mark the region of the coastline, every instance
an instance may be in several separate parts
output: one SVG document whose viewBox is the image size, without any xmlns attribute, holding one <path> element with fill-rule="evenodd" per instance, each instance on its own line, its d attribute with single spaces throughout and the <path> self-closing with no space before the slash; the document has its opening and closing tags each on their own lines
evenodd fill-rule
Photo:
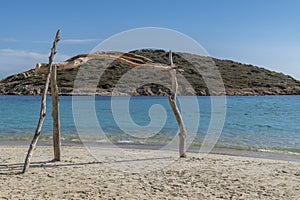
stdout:
<svg viewBox="0 0 300 200">
<path fill-rule="evenodd" d="M 238 157 L 255 158 L 272 160 L 277 161 L 281 161 L 296 162 L 300 163 L 300 153 L 280 151 L 276 150 L 253 150 L 245 149 L 230 147 L 217 147 L 219 146 L 213 148 L 209 154 L 222 155 Z M 125 143 L 119 142 L 121 143 L 114 143 L 115 147 L 118 148 L 138 150 L 158 150 L 162 147 L 159 145 L 149 144 L 145 144 Z M 69 147 L 85 147 L 86 144 L 89 147 L 96 147 L 111 148 L 112 146 L 111 144 L 105 143 L 91 142 L 83 144 L 83 143 L 79 141 L 77 142 L 62 142 L 62 146 Z M 18 146 L 23 147 L 29 147 L 31 141 L 4 140 L 0 140 L 0 148 L 2 147 L 9 146 L 14 147 Z M 39 140 L 37 146 L 48 147 L 52 146 L 52 140 Z M 188 150 L 188 153 L 192 153 L 194 155 L 200 152 L 200 147 L 191 145 Z"/>
</svg>

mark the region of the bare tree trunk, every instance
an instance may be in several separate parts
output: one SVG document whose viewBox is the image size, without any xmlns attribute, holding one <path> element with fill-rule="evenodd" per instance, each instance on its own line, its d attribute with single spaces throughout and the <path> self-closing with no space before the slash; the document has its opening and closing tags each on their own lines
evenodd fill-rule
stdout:
<svg viewBox="0 0 300 200">
<path fill-rule="evenodd" d="M 178 88 L 178 84 L 176 76 L 176 69 L 171 69 L 170 72 L 172 80 L 172 91 L 171 96 L 168 97 L 170 105 L 175 116 L 180 129 L 179 138 L 179 156 L 183 158 L 186 157 L 186 148 L 185 150 L 187 133 L 184 123 L 184 122 L 181 115 L 176 103 Z M 172 56 L 172 52 L 170 50 L 169 55 L 169 57 L 171 68 L 175 68 L 174 67 Z"/>
<path fill-rule="evenodd" d="M 54 160 L 59 161 L 60 161 L 61 157 L 60 148 L 61 150 L 60 135 L 60 129 L 59 110 L 58 90 L 57 83 L 57 69 L 56 65 L 52 65 L 51 84 L 52 105 L 52 109 L 53 127 L 53 138 L 54 156 Z"/>
<path fill-rule="evenodd" d="M 60 30 L 58 30 L 56 34 L 55 41 L 53 42 L 53 46 L 51 50 L 51 53 L 49 57 L 49 71 L 46 80 L 44 91 L 42 97 L 41 107 L 40 112 L 40 116 L 38 124 L 36 129 L 35 134 L 28 150 L 28 152 L 25 161 L 22 173 L 25 173 L 29 166 L 31 157 L 32 157 L 33 151 L 35 148 L 40 135 L 44 119 L 45 119 L 46 115 L 46 102 L 47 94 L 49 86 L 50 79 L 52 70 L 52 65 L 54 56 L 56 53 L 56 46 L 60 39 Z"/>
</svg>

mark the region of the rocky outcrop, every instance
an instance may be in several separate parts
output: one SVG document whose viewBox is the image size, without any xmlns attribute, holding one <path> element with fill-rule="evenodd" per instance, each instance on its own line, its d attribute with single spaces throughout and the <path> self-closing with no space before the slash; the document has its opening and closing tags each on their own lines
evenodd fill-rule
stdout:
<svg viewBox="0 0 300 200">
<path fill-rule="evenodd" d="M 34 70 L 29 70 L 29 71 L 14 75 L 8 77 L 0 82 L 0 94 L 9 95 L 40 95 L 42 92 L 44 85 L 43 87 L 43 82 L 41 81 L 39 75 L 38 77 Z M 38 79 L 38 82 L 34 81 Z"/>
<path fill-rule="evenodd" d="M 228 88 L 226 90 L 226 94 L 229 96 L 256 96 L 275 95 L 300 95 L 300 87 L 298 86 L 292 86 L 294 87 L 290 87 L 283 89 L 278 87 L 268 88 L 263 87 L 247 88 L 236 89 Z"/>
<path fill-rule="evenodd" d="M 99 95 L 103 96 L 120 95 L 132 95 L 136 96 L 141 95 L 147 96 L 154 95 L 165 96 L 170 94 L 170 89 L 161 85 L 152 83 L 151 80 L 156 79 L 164 79 L 168 80 L 168 77 L 160 78 L 150 74 L 138 74 L 137 76 L 129 77 L 126 88 L 121 87 L 116 89 L 117 86 L 124 74 L 125 74 L 138 64 L 151 65 L 156 62 L 158 67 L 162 67 L 168 65 L 168 52 L 161 50 L 141 50 L 124 54 L 117 52 L 97 52 L 93 54 L 80 54 L 61 63 L 56 63 L 59 68 L 58 73 L 59 95 Z M 225 95 L 214 91 L 209 91 L 202 77 L 201 73 L 210 68 L 209 60 L 214 62 L 216 67 L 220 73 L 224 83 L 226 95 L 235 96 L 279 95 L 300 95 L 300 82 L 287 75 L 270 71 L 265 69 L 228 60 L 222 60 L 187 54 L 184 57 L 188 56 L 193 61 L 193 65 L 181 56 L 175 53 L 174 56 L 174 63 L 180 70 L 190 85 L 184 85 L 179 79 L 179 95 L 197 95 L 201 96 L 216 95 Z M 39 64 L 36 68 L 22 73 L 10 76 L 0 81 L 0 94 L 5 95 L 40 95 L 43 91 L 47 69 L 47 64 Z M 74 83 L 78 70 L 82 67 L 90 67 L 95 68 L 103 66 L 103 62 L 106 62 L 108 57 L 110 65 L 105 70 L 101 78 L 95 73 L 88 74 L 87 80 L 96 79 L 98 82 L 97 88 L 86 88 L 80 92 Z M 149 80 L 147 84 L 135 87 L 134 82 L 139 82 L 139 80 Z M 195 69 L 195 65 L 200 66 L 200 72 Z M 213 82 L 215 77 L 210 77 Z"/>
</svg>

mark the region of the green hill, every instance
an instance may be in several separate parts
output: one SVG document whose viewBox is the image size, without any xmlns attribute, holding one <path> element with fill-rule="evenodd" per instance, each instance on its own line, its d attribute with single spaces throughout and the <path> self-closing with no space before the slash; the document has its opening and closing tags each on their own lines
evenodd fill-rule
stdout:
<svg viewBox="0 0 300 200">
<path fill-rule="evenodd" d="M 300 94 L 300 81 L 296 80 L 290 76 L 275 72 L 251 65 L 244 64 L 228 60 L 222 60 L 214 58 L 203 57 L 191 54 L 175 53 L 173 55 L 174 64 L 183 70 L 182 75 L 193 88 L 183 87 L 183 85 L 179 91 L 181 95 L 223 95 L 214 91 L 208 89 L 202 75 L 208 76 L 213 83 L 217 78 L 208 73 L 213 69 L 219 71 L 225 86 L 226 95 L 296 95 Z M 114 89 L 126 72 L 134 68 L 129 64 L 120 60 L 109 61 L 105 58 L 101 57 L 103 55 L 120 55 L 115 52 L 107 53 L 103 52 L 92 55 L 82 54 L 69 59 L 66 66 L 58 70 L 58 82 L 59 90 L 61 95 L 72 95 L 73 89 L 79 87 L 73 84 L 77 74 L 81 68 L 87 68 L 100 69 L 106 63 L 110 63 L 100 78 L 97 73 L 93 73 L 87 74 L 87 80 L 96 80 L 98 85 L 96 95 L 111 95 Z M 0 81 L 0 94 L 7 95 L 40 95 L 43 90 L 46 74 L 46 67 L 39 70 L 34 69 L 21 73 L 10 76 Z M 113 94 L 115 95 L 165 95 L 171 91 L 163 85 L 157 84 L 153 81 L 157 76 L 149 74 L 138 74 L 128 80 L 128 88 Z M 137 64 L 158 63 L 164 65 L 168 65 L 168 52 L 161 50 L 149 50 L 137 50 L 121 56 L 123 58 L 133 63 Z M 137 88 L 133 83 L 138 83 L 146 80 L 147 84 L 141 85 Z M 168 77 L 164 76 L 168 82 Z M 178 78 L 180 87 L 181 82 Z M 161 76 L 160 79 L 165 79 Z"/>
</svg>

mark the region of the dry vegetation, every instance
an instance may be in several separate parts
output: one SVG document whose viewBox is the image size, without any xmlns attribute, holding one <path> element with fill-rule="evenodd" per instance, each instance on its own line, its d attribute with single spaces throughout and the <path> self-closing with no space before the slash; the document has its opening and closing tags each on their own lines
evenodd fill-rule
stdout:
<svg viewBox="0 0 300 200">
<path fill-rule="evenodd" d="M 201 75 L 208 74 L 211 69 L 218 69 L 224 83 L 227 95 L 296 95 L 300 94 L 300 81 L 296 80 L 290 76 L 275 72 L 251 65 L 248 65 L 232 61 L 198 56 L 190 54 L 174 53 L 173 57 L 175 65 L 184 70 L 182 74 L 192 86 L 195 92 L 193 93 L 185 93 L 181 91 L 181 95 L 216 95 L 209 92 L 206 85 Z M 36 72 L 34 69 L 29 71 L 8 77 L 0 82 L 0 94 L 21 95 L 40 95 L 43 88 L 45 77 L 44 72 Z M 125 73 L 133 67 L 120 61 L 115 59 L 104 72 L 101 78 L 96 74 L 89 74 L 87 79 L 99 80 L 98 85 L 98 95 L 110 95 L 116 84 Z M 92 67 L 97 68 L 106 60 L 102 58 L 93 58 L 86 63 L 72 68 L 68 68 L 58 71 L 58 82 L 61 95 L 71 95 L 74 85 L 74 80 L 80 67 Z M 155 84 L 150 81 L 155 77 L 151 77 L 141 74 L 131 78 L 137 82 L 142 79 L 146 79 L 149 83 L 134 89 L 136 90 L 135 95 L 165 95 L 169 93 L 169 89 L 161 85 Z M 130 52 L 151 59 L 153 62 L 165 65 L 168 64 L 168 53 L 163 50 L 149 50 L 138 50 Z M 133 57 L 128 53 L 123 56 L 135 63 L 148 62 L 147 60 Z M 216 77 L 210 77 L 212 81 Z"/>
</svg>

